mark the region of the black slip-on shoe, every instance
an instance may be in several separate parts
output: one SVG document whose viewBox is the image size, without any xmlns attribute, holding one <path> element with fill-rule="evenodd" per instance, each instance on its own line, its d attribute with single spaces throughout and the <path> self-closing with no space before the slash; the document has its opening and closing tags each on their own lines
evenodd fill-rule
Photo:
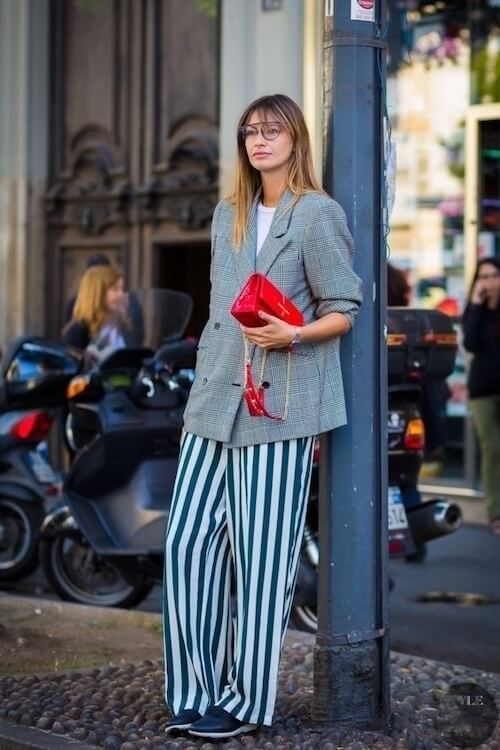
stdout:
<svg viewBox="0 0 500 750">
<path fill-rule="evenodd" d="M 194 723 L 199 721 L 202 717 L 200 713 L 195 710 L 187 709 L 182 711 L 167 721 L 164 729 L 165 733 L 169 733 L 177 731 L 184 731 L 189 729 Z"/>
<path fill-rule="evenodd" d="M 195 736 L 214 738 L 226 738 L 253 731 L 257 729 L 259 725 L 245 723 L 234 717 L 222 708 L 216 707 L 211 707 L 207 711 L 203 718 L 193 724 L 189 730 L 189 734 Z"/>
</svg>

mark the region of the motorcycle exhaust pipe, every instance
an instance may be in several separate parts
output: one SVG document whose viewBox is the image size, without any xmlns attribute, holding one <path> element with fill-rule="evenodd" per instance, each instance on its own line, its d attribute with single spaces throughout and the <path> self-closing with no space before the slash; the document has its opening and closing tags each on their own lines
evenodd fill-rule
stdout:
<svg viewBox="0 0 500 750">
<path fill-rule="evenodd" d="M 457 530 L 462 525 L 462 512 L 459 506 L 455 503 L 451 503 L 443 498 L 437 498 L 406 510 L 409 525 L 414 541 L 416 544 L 428 541 L 451 533 Z"/>
</svg>

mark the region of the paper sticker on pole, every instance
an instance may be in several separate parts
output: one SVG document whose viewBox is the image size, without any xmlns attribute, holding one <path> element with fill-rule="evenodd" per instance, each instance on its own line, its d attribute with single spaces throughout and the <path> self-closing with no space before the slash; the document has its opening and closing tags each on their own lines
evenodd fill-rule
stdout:
<svg viewBox="0 0 500 750">
<path fill-rule="evenodd" d="M 351 0 L 351 20 L 375 22 L 375 0 Z"/>
</svg>

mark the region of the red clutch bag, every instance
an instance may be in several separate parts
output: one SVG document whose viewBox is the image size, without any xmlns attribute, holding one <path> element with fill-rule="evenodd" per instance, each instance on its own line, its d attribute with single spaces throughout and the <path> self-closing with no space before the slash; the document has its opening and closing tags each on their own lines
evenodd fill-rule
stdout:
<svg viewBox="0 0 500 750">
<path fill-rule="evenodd" d="M 254 273 L 249 278 L 241 290 L 231 308 L 231 313 L 239 322 L 248 327 L 260 327 L 266 325 L 265 321 L 258 316 L 259 311 L 264 311 L 292 325 L 302 326 L 304 322 L 303 315 L 283 293 L 280 289 L 260 273 Z M 263 355 L 259 383 L 255 385 L 252 373 L 250 356 L 246 337 L 244 339 L 245 347 L 244 396 L 250 417 L 265 417 L 279 421 L 285 420 L 288 412 L 291 346 L 287 348 L 288 362 L 284 412 L 282 416 L 273 415 L 267 411 L 264 401 L 265 395 L 263 384 L 264 374 L 267 358 L 267 349 Z"/>
<path fill-rule="evenodd" d="M 239 322 L 248 327 L 259 327 L 267 324 L 258 315 L 258 311 L 264 311 L 292 325 L 300 326 L 304 324 L 303 315 L 278 287 L 263 275 L 259 273 L 253 273 L 248 279 L 231 307 L 231 313 Z"/>
</svg>

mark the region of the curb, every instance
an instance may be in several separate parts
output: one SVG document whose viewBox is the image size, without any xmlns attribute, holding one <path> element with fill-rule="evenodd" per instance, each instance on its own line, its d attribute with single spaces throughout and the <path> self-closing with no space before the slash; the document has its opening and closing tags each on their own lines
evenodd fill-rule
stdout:
<svg viewBox="0 0 500 750">
<path fill-rule="evenodd" d="M 0 750 L 95 750 L 96 746 L 87 744 L 64 736 L 52 734 L 43 730 L 24 726 L 0 720 Z"/>
</svg>

